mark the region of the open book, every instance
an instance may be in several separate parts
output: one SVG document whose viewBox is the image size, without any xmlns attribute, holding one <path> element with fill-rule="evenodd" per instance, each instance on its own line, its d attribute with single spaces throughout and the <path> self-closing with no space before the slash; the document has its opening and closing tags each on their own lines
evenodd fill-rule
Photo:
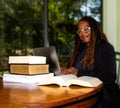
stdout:
<svg viewBox="0 0 120 108">
<path fill-rule="evenodd" d="M 76 85 L 88 87 L 96 87 L 100 85 L 101 83 L 102 85 L 102 81 L 99 79 L 95 77 L 88 76 L 84 76 L 78 77 L 74 75 L 70 74 L 66 75 L 61 75 L 57 76 L 47 77 L 48 78 L 43 81 L 38 83 L 37 85 L 46 85 L 55 84 L 61 86 L 65 86 Z"/>
</svg>

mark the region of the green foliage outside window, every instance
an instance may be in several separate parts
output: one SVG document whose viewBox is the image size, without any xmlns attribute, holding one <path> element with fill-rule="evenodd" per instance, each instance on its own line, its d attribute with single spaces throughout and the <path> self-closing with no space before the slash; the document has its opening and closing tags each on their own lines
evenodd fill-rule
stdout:
<svg viewBox="0 0 120 108">
<path fill-rule="evenodd" d="M 29 49 L 37 47 L 43 47 L 44 45 L 44 1 L 42 0 L 0 0 L 0 58 L 7 57 L 10 55 L 17 55 L 19 51 L 20 51 L 22 55 L 26 55 L 30 54 Z M 77 22 L 81 17 L 85 15 L 89 15 L 94 17 L 100 21 L 102 20 L 101 15 L 101 0 L 47 0 L 48 2 L 48 37 L 50 42 L 50 46 L 55 46 L 59 55 L 68 55 L 71 53 L 74 42 L 75 34 L 76 29 L 75 26 Z M 0 59 L 0 65 L 2 60 L 3 59 Z"/>
<path fill-rule="evenodd" d="M 39 45 L 43 46 L 43 34 L 42 36 L 43 28 L 43 7 L 43 2 L 40 0 L 1 0 L 0 3 L 1 4 L 0 9 L 0 33 L 2 38 L 0 39 L 2 47 L 1 45 L 0 48 L 1 52 L 5 53 L 8 55 L 15 54 L 16 49 L 17 50 L 21 50 L 25 52 L 22 53 L 26 53 L 27 49 L 32 47 L 36 47 Z"/>
</svg>

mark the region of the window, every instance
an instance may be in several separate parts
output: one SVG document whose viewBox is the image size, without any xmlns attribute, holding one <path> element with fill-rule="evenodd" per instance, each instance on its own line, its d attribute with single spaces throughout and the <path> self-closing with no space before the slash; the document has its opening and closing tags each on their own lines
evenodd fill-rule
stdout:
<svg viewBox="0 0 120 108">
<path fill-rule="evenodd" d="M 0 0 L 0 5 L 1 3 L 0 10 L 0 31 L 1 35 L 0 42 L 0 57 L 1 55 L 0 64 L 1 68 L 6 64 L 2 62 L 10 55 L 29 55 L 30 53 L 30 49 L 33 48 L 38 47 L 42 47 L 44 46 L 45 32 L 44 34 L 45 23 L 44 19 L 45 8 L 43 7 L 47 4 L 43 4 L 47 2 L 48 2 L 48 25 L 48 37 L 50 46 L 56 46 L 57 52 L 60 56 L 61 54 L 68 55 L 69 55 L 74 42 L 74 38 L 75 28 L 76 23 L 82 16 L 89 15 L 94 17 L 99 21 L 102 23 L 102 0 L 50 0 L 40 0 Z M 4 56 L 6 58 L 3 60 Z"/>
<path fill-rule="evenodd" d="M 52 45 L 56 46 L 57 51 L 59 55 L 63 54 L 68 55 L 72 53 L 69 51 L 73 50 L 71 49 L 73 46 L 75 34 L 76 31 L 75 28 L 77 21 L 82 17 L 88 15 L 88 16 L 92 16 L 98 21 L 101 23 L 102 23 L 102 1 L 100 0 L 72 0 L 74 1 L 66 0 L 49 0 L 48 5 L 48 25 L 49 23 L 48 30 L 48 36 L 50 40 L 50 45 Z"/>
</svg>

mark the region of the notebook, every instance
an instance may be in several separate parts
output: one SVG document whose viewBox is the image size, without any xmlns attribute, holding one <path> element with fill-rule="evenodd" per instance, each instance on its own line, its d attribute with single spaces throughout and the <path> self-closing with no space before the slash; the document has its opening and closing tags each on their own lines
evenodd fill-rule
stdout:
<svg viewBox="0 0 120 108">
<path fill-rule="evenodd" d="M 46 58 L 46 63 L 49 64 L 49 71 L 50 73 L 54 73 L 56 75 L 60 75 L 61 74 L 59 62 L 55 47 L 53 46 L 49 46 L 51 47 L 43 47 L 37 48 L 33 48 L 33 51 L 32 52 L 34 56 L 45 56 Z"/>
</svg>

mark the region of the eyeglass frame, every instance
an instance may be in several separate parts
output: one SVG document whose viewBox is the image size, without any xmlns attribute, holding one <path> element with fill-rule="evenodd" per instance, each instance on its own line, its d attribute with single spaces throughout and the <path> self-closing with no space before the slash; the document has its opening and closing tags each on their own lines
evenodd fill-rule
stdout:
<svg viewBox="0 0 120 108">
<path fill-rule="evenodd" d="M 91 27 L 85 27 L 85 28 L 81 30 L 77 30 L 76 32 L 77 34 L 81 34 L 83 32 L 87 32 L 91 30 Z M 85 31 L 85 29 L 86 29 L 86 30 Z"/>
</svg>

